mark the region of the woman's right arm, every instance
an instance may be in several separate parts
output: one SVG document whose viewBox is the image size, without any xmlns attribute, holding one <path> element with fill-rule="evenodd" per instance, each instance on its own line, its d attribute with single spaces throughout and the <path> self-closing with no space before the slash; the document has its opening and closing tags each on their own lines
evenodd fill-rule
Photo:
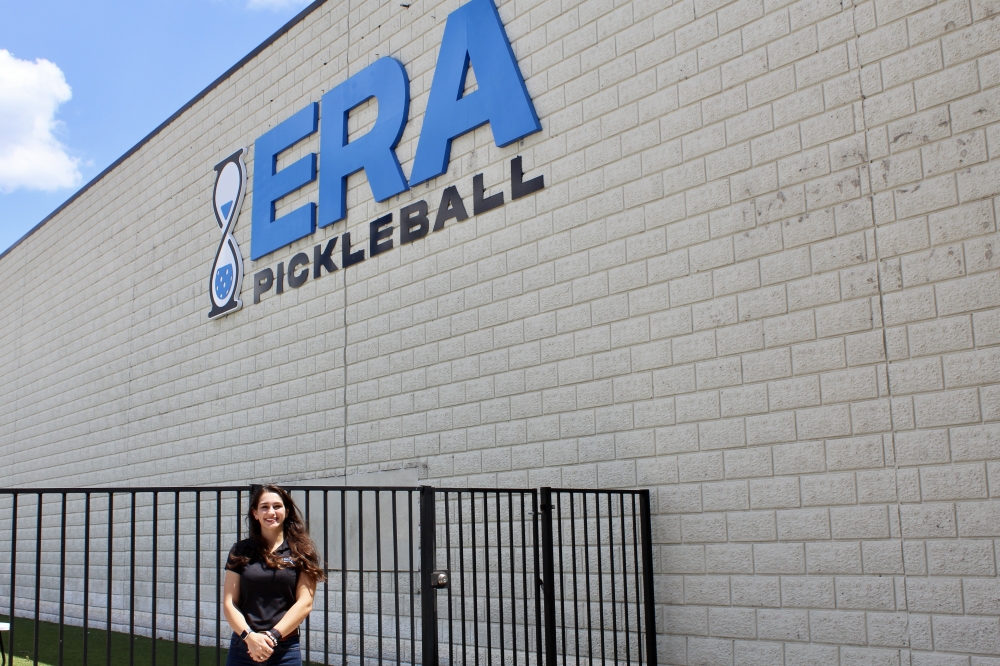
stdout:
<svg viewBox="0 0 1000 666">
<path fill-rule="evenodd" d="M 237 607 L 240 599 L 240 575 L 232 571 L 227 570 L 225 575 L 224 588 L 224 614 L 230 626 L 237 635 L 241 635 L 243 631 L 252 631 L 243 615 Z M 257 633 L 250 633 L 246 641 L 251 658 L 257 661 L 265 661 L 274 650 L 264 635 Z"/>
<path fill-rule="evenodd" d="M 227 570 L 225 573 L 224 590 L 224 613 L 227 620 L 233 631 L 239 635 L 245 630 L 249 631 L 250 628 L 243 615 L 237 607 L 240 599 L 240 575 L 232 571 Z"/>
</svg>

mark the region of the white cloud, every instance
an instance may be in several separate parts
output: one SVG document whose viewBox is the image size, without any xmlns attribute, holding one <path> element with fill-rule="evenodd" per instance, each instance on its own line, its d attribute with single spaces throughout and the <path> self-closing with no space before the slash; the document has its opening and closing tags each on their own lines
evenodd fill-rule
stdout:
<svg viewBox="0 0 1000 666">
<path fill-rule="evenodd" d="M 71 98 L 71 90 L 58 66 L 44 59 L 31 61 L 17 59 L 6 50 L 0 49 L 0 148 L 0 192 L 9 192 L 20 188 L 51 191 L 80 184 L 79 160 L 68 156 L 66 147 L 59 142 L 53 133 L 58 124 L 55 118 L 57 108 Z"/>
<path fill-rule="evenodd" d="M 305 7 L 310 0 L 248 0 L 248 8 L 253 9 L 282 10 L 288 8 L 294 8 Z"/>
</svg>

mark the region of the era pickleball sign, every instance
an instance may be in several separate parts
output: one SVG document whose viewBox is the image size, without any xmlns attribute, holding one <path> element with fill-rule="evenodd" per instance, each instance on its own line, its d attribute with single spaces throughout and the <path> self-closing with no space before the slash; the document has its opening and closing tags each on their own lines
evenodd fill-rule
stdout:
<svg viewBox="0 0 1000 666">
<path fill-rule="evenodd" d="M 542 129 L 493 0 L 472 0 L 448 15 L 410 176 L 406 179 L 395 151 L 409 118 L 409 80 L 403 64 L 391 57 L 381 58 L 258 138 L 255 143 L 250 257 L 255 261 L 311 234 L 346 218 L 347 177 L 363 170 L 376 201 L 382 201 L 447 172 L 452 140 L 488 123 L 497 146 L 503 147 Z M 286 282 L 294 288 L 308 280 L 311 265 L 314 278 L 338 268 L 331 257 L 339 241 L 342 266 L 347 267 L 392 248 L 395 223 L 391 213 L 371 223 L 369 247 L 354 248 L 348 232 L 314 248 L 313 256 L 298 252 L 286 265 L 258 272 L 254 278 L 255 302 L 273 286 L 281 294 Z M 214 204 L 224 238 L 212 269 L 212 317 L 237 309 L 242 270 L 239 251 L 231 235 L 243 189 L 235 190 L 233 207 L 223 212 L 218 201 Z M 470 211 L 453 185 L 445 189 L 432 223 L 425 200 L 402 208 L 398 223 L 400 244 L 414 241 L 432 231 L 440 230 L 447 220 L 467 220 Z M 373 97 L 378 102 L 378 115 L 370 131 L 349 143 L 347 124 L 349 112 Z M 276 218 L 275 203 L 318 179 L 319 204 L 309 203 Z M 319 130 L 321 148 L 278 171 L 277 156 Z M 512 163 L 511 194 L 513 200 L 544 187 L 541 177 L 524 181 L 520 157 Z M 473 215 L 503 205 L 503 191 L 487 197 L 481 175 L 474 177 Z M 226 174 L 231 165 L 242 168 L 241 151 L 218 166 L 218 183 L 235 181 Z M 477 88 L 464 95 L 469 68 L 474 68 Z"/>
</svg>

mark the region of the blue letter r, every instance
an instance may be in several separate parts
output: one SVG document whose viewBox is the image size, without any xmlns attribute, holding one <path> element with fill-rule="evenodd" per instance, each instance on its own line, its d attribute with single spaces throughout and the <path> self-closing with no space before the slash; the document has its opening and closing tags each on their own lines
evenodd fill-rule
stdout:
<svg viewBox="0 0 1000 666">
<path fill-rule="evenodd" d="M 346 185 L 348 176 L 364 169 L 375 200 L 382 201 L 409 189 L 394 150 L 399 141 L 408 118 L 409 84 L 406 72 L 402 64 L 393 58 L 382 57 L 324 95 L 322 101 L 320 168 L 321 172 L 319 202 L 320 226 L 324 227 L 346 218 Z M 347 121 L 350 110 L 373 96 L 378 101 L 378 115 L 374 126 L 364 135 L 348 143 Z"/>
</svg>

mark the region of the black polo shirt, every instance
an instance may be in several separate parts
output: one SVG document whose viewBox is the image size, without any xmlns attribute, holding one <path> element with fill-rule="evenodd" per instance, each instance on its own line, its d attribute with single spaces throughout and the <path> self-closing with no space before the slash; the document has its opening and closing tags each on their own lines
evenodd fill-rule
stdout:
<svg viewBox="0 0 1000 666">
<path fill-rule="evenodd" d="M 256 546 L 250 538 L 233 545 L 225 569 L 240 575 L 240 598 L 237 607 L 242 613 L 251 629 L 255 631 L 263 631 L 273 628 L 296 601 L 296 589 L 298 578 L 298 571 L 294 566 L 287 540 L 277 549 L 276 554 L 286 562 L 288 568 L 275 569 L 267 567 L 264 562 L 256 553 Z M 243 567 L 231 564 L 234 553 L 246 554 L 250 555 L 250 562 Z"/>
</svg>

